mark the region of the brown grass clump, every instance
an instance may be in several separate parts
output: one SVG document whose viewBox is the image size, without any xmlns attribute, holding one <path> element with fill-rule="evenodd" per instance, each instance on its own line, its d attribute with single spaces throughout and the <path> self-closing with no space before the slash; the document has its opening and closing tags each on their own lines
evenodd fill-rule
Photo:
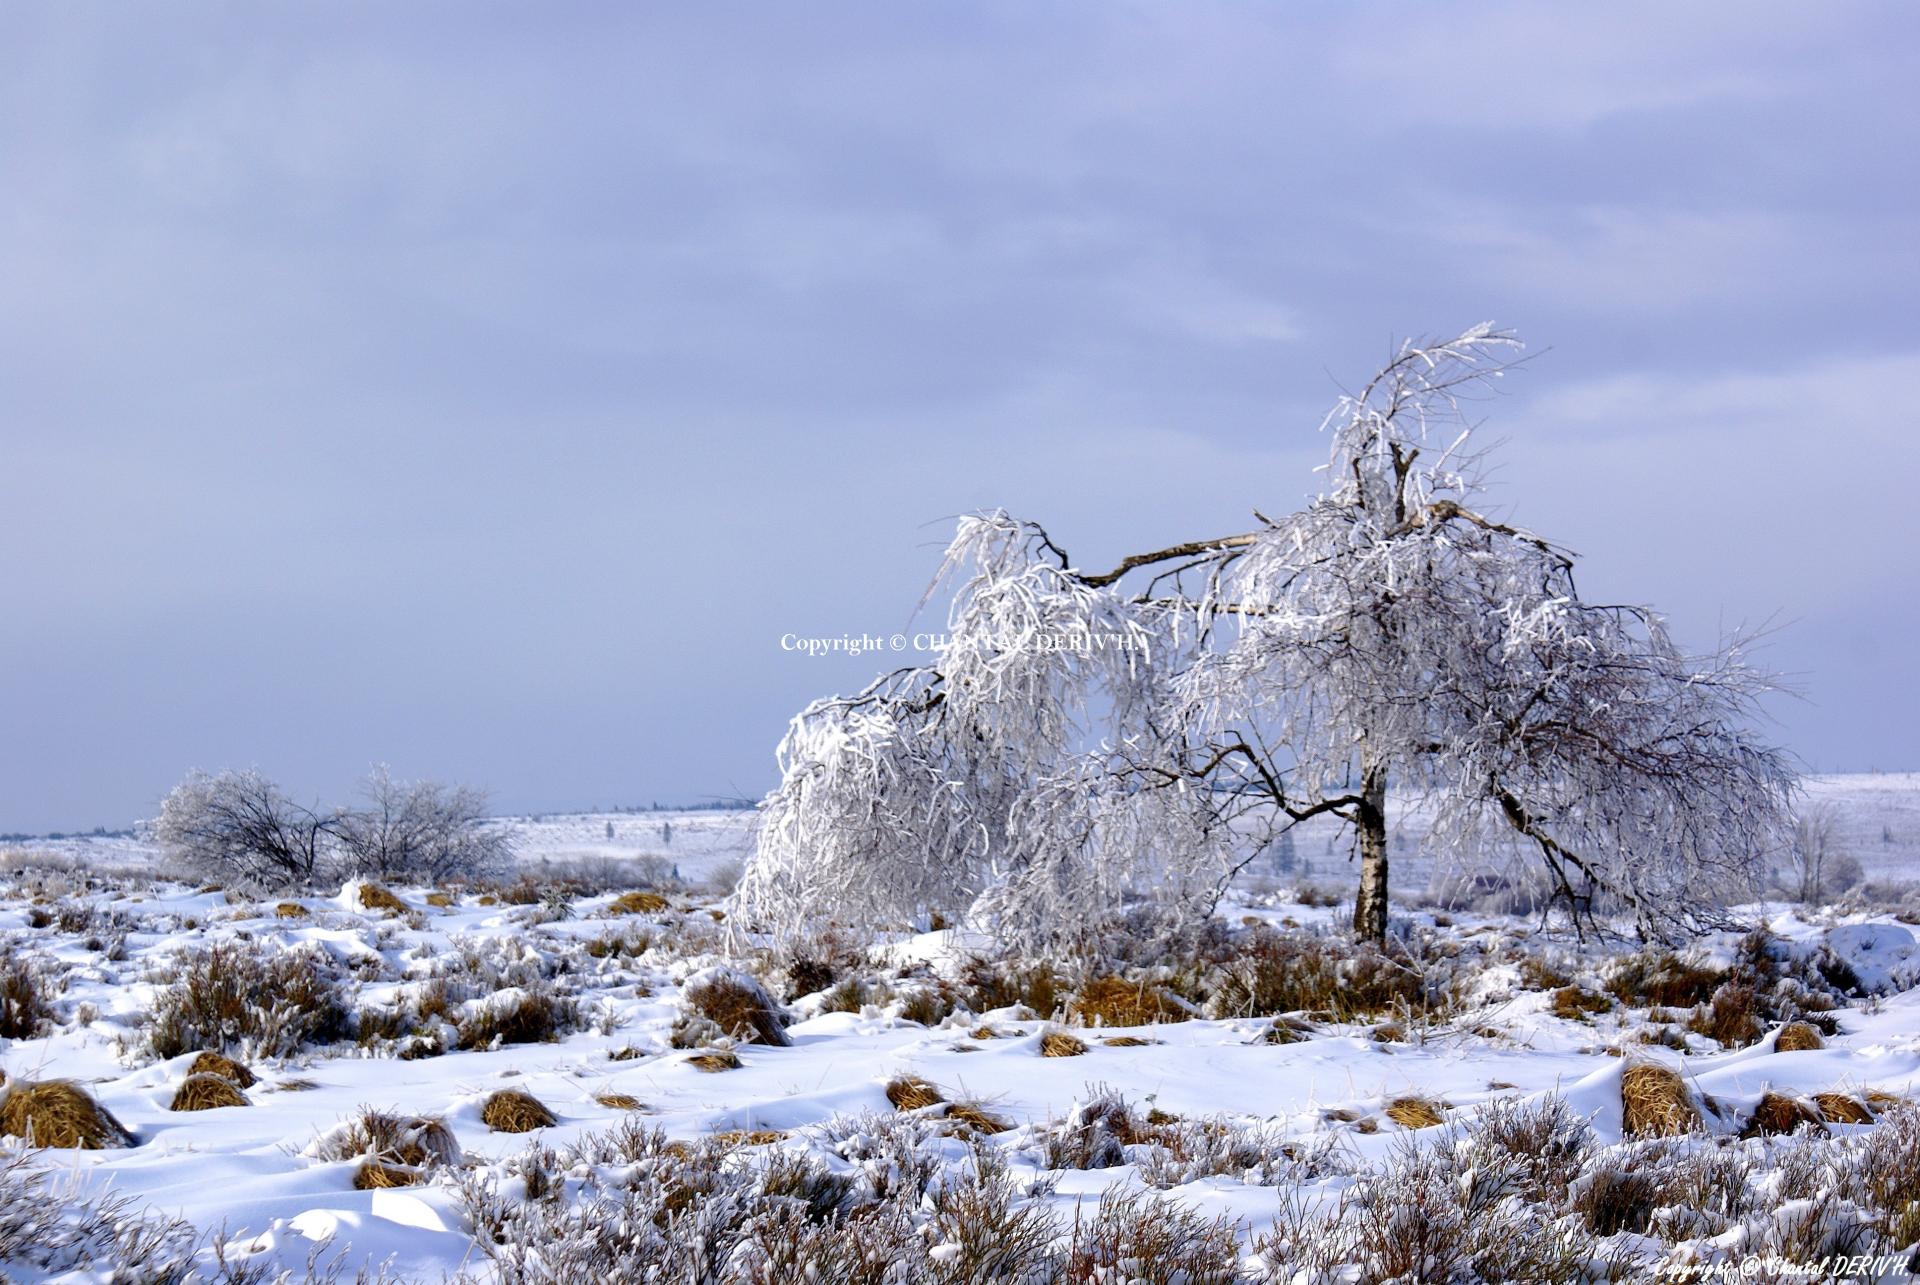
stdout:
<svg viewBox="0 0 1920 1285">
<path fill-rule="evenodd" d="M 481 1109 L 481 1120 L 496 1132 L 522 1133 L 556 1125 L 557 1119 L 549 1109 L 530 1094 L 516 1089 L 496 1091 L 486 1099 Z"/>
<path fill-rule="evenodd" d="M 740 1059 L 731 1049 L 710 1051 L 687 1058 L 687 1063 L 704 1072 L 716 1073 L 738 1069 L 742 1066 Z"/>
<path fill-rule="evenodd" d="M 644 1109 L 643 1103 L 638 1098 L 623 1093 L 609 1092 L 596 1095 L 594 1101 L 601 1106 L 612 1110 L 635 1111 Z"/>
<path fill-rule="evenodd" d="M 989 1040 L 1001 1038 L 1001 1033 L 989 1025 L 982 1024 L 969 1032 L 969 1037 L 976 1040 Z"/>
<path fill-rule="evenodd" d="M 0 1105 L 0 1134 L 27 1139 L 31 1145 L 50 1148 L 105 1149 L 134 1146 L 134 1136 L 108 1111 L 79 1085 L 69 1080 L 32 1081 L 14 1080 L 7 1082 Z"/>
<path fill-rule="evenodd" d="M 632 1046 L 628 1046 L 608 1051 L 608 1060 L 620 1062 L 637 1060 L 648 1055 L 646 1050 Z"/>
<path fill-rule="evenodd" d="M 1810 1125 L 1824 1134 L 1820 1112 L 1804 1102 L 1775 1092 L 1768 1092 L 1763 1095 L 1742 1131 L 1741 1136 L 1748 1138 L 1792 1133 L 1799 1128 Z"/>
<path fill-rule="evenodd" d="M 1691 1132 L 1701 1127 L 1701 1118 L 1680 1072 L 1658 1062 L 1633 1062 L 1624 1068 L 1621 1085 L 1625 1132 L 1631 1136 L 1665 1136 Z"/>
<path fill-rule="evenodd" d="M 690 1012 L 713 1023 L 724 1034 L 738 1041 L 776 1047 L 790 1046 L 791 1042 L 785 1031 L 785 1017 L 769 993 L 751 976 L 731 968 L 715 968 L 691 978 L 682 993 L 683 1001 Z"/>
<path fill-rule="evenodd" d="M 895 1078 L 885 1086 L 886 1095 L 890 1103 L 899 1111 L 912 1111 L 934 1106 L 946 1100 L 937 1087 L 925 1079 L 910 1075 Z"/>
<path fill-rule="evenodd" d="M 1082 986 L 1069 1005 L 1067 1019 L 1084 1026 L 1135 1027 L 1164 1022 L 1191 1021 L 1192 1014 L 1169 998 L 1163 990 L 1151 984 L 1131 982 L 1119 976 L 1110 976 L 1091 980 Z"/>
<path fill-rule="evenodd" d="M 407 1185 L 428 1168 L 461 1163 L 462 1156 L 457 1140 L 444 1121 L 436 1117 L 403 1116 L 364 1107 L 358 1115 L 317 1142 L 312 1154 L 325 1161 L 363 1160 L 381 1169 L 411 1171 L 413 1176 L 403 1181 L 378 1180 L 371 1185 L 386 1186 Z M 356 1174 L 355 1185 L 364 1189 L 360 1174 Z M 390 1173 L 384 1179 L 397 1177 Z"/>
<path fill-rule="evenodd" d="M 361 907 L 366 910 L 375 910 L 399 914 L 407 913 L 412 908 L 382 885 L 370 882 L 361 883 L 358 894 L 358 900 Z"/>
<path fill-rule="evenodd" d="M 170 1110 L 180 1112 L 251 1106 L 250 1101 L 233 1082 L 220 1075 L 211 1073 L 190 1074 L 179 1086 L 169 1106 Z"/>
<path fill-rule="evenodd" d="M 307 907 L 297 902 L 281 902 L 276 905 L 274 914 L 283 919 L 299 919 L 309 917 L 310 913 Z"/>
<path fill-rule="evenodd" d="M 1040 1042 L 1040 1055 L 1044 1057 L 1070 1057 L 1083 1055 L 1088 1052 L 1088 1046 L 1080 1039 L 1064 1031 L 1051 1031 L 1043 1035 Z"/>
<path fill-rule="evenodd" d="M 1687 1007 L 1707 1001 L 1726 978 L 1722 971 L 1688 962 L 1667 952 L 1638 954 L 1622 961 L 1607 981 L 1607 990 L 1624 1004 L 1639 1007 Z"/>
<path fill-rule="evenodd" d="M 1606 995 L 1588 991 L 1576 985 L 1570 984 L 1554 991 L 1551 1009 L 1553 1015 L 1567 1020 L 1586 1021 L 1592 1016 L 1612 1010 L 1613 1001 Z"/>
<path fill-rule="evenodd" d="M 203 1051 L 197 1055 L 188 1069 L 188 1075 L 211 1074 L 225 1079 L 241 1089 L 251 1088 L 258 1079 L 251 1070 L 244 1065 L 220 1053 L 212 1051 Z"/>
<path fill-rule="evenodd" d="M 1010 1123 L 993 1114 L 977 1101 L 956 1101 L 948 1104 L 943 1118 L 955 1122 L 969 1129 L 990 1134 L 1004 1132 L 1013 1127 Z"/>
<path fill-rule="evenodd" d="M 1103 1038 L 1101 1042 L 1104 1046 L 1113 1047 L 1142 1047 L 1155 1045 L 1161 1043 L 1161 1041 L 1132 1036 L 1116 1036 Z"/>
<path fill-rule="evenodd" d="M 783 1131 L 767 1129 L 750 1130 L 746 1129 L 736 1129 L 717 1132 L 711 1135 L 715 1143 L 727 1148 L 736 1149 L 743 1147 L 771 1145 L 782 1140 L 787 1136 Z"/>
<path fill-rule="evenodd" d="M 1416 1129 L 1438 1126 L 1444 1122 L 1443 1107 L 1432 1100 L 1416 1096 L 1404 1096 L 1392 1100 L 1385 1105 L 1384 1113 L 1389 1119 L 1405 1128 Z"/>
<path fill-rule="evenodd" d="M 1792 1021 L 1783 1026 L 1777 1034 L 1774 1047 L 1776 1052 L 1817 1050 L 1824 1048 L 1824 1041 L 1816 1028 L 1806 1022 Z"/>
<path fill-rule="evenodd" d="M 420 1181 L 425 1175 L 421 1170 L 405 1166 L 391 1165 L 372 1159 L 366 1159 L 358 1166 L 354 1174 L 353 1187 L 357 1190 L 380 1190 L 410 1186 Z"/>
<path fill-rule="evenodd" d="M 424 899 L 428 905 L 438 908 L 452 908 L 456 903 L 455 898 L 449 893 L 437 891 L 426 894 Z"/>
<path fill-rule="evenodd" d="M 1718 987 L 1713 993 L 1710 1004 L 1696 1009 L 1688 1024 L 1690 1030 L 1717 1040 L 1726 1048 L 1746 1047 L 1758 1041 L 1766 1032 L 1757 1012 L 1758 998 L 1753 988 L 1742 984 L 1730 982 Z"/>
<path fill-rule="evenodd" d="M 656 913 L 666 910 L 669 906 L 668 899 L 657 893 L 646 891 L 633 891 L 622 895 L 611 903 L 607 908 L 607 913 L 614 915 L 626 915 L 644 913 Z"/>
<path fill-rule="evenodd" d="M 290 1078 L 276 1083 L 273 1088 L 279 1091 L 297 1092 L 314 1090 L 320 1087 L 318 1082 L 310 1079 L 302 1078 Z"/>
<path fill-rule="evenodd" d="M 1877 1114 L 1905 1105 L 1907 1099 L 1899 1095 L 1879 1090 L 1867 1090 L 1864 1096 L 1868 1107 Z"/>
<path fill-rule="evenodd" d="M 1851 1124 L 1865 1124 L 1873 1122 L 1873 1114 L 1861 1100 L 1851 1094 L 1835 1091 L 1814 1094 L 1814 1100 L 1823 1119 L 1830 1123 Z"/>
</svg>

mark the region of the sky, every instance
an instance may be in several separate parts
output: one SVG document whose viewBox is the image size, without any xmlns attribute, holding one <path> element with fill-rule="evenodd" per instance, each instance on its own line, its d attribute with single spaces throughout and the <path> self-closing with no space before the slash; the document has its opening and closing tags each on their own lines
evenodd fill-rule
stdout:
<svg viewBox="0 0 1920 1285">
<path fill-rule="evenodd" d="M 1920 769 L 1915 399 L 1920 379 L 1920 12 L 1900 3 L 1546 6 L 1139 3 L 612 4 L 6 5 L 0 20 L 0 832 L 120 826 L 145 815 L 189 768 L 257 767 L 304 798 L 341 799 L 369 766 L 486 786 L 504 811 L 760 795 L 787 719 L 811 697 L 863 685 L 881 663 L 784 651 L 780 639 L 906 629 L 957 514 L 997 506 L 1042 521 L 1082 564 L 1250 526 L 1250 511 L 1295 508 L 1317 488 L 1326 407 L 1410 335 L 1448 334 L 1489 318 L 1520 331 L 1535 355 L 1484 410 L 1500 512 L 1579 552 L 1586 593 L 1654 605 L 1696 647 L 1743 623 L 1776 625 L 1762 659 L 1798 683 L 1763 731 L 1816 770 Z"/>
</svg>

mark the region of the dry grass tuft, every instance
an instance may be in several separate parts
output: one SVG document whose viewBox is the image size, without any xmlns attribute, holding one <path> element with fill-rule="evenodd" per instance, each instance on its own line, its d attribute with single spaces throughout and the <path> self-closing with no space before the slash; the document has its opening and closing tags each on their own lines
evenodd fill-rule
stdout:
<svg viewBox="0 0 1920 1285">
<path fill-rule="evenodd" d="M 274 914 L 283 919 L 298 919 L 310 917 L 310 912 L 304 905 L 297 902 L 281 902 L 276 905 Z"/>
<path fill-rule="evenodd" d="M 715 968 L 689 979 L 682 994 L 683 1001 L 690 1012 L 712 1023 L 726 1036 L 738 1041 L 776 1047 L 790 1046 L 791 1042 L 785 1031 L 785 1018 L 770 994 L 751 976 L 731 968 Z"/>
<path fill-rule="evenodd" d="M 180 1112 L 251 1106 L 250 1101 L 233 1082 L 220 1075 L 211 1073 L 190 1074 L 179 1086 L 169 1106 L 170 1110 Z"/>
<path fill-rule="evenodd" d="M 366 910 L 374 910 L 398 914 L 408 913 L 412 908 L 384 886 L 371 882 L 361 883 L 358 893 L 358 900 L 361 907 Z"/>
<path fill-rule="evenodd" d="M 1001 1033 L 989 1025 L 984 1024 L 975 1028 L 969 1032 L 969 1037 L 976 1040 L 990 1040 L 1002 1038 Z"/>
<path fill-rule="evenodd" d="M 1777 1034 L 1774 1047 L 1776 1052 L 1787 1052 L 1823 1049 L 1824 1041 L 1816 1028 L 1806 1022 L 1792 1021 L 1783 1026 Z"/>
<path fill-rule="evenodd" d="M 212 1051 L 203 1051 L 197 1055 L 188 1069 L 188 1075 L 212 1074 L 227 1080 L 240 1089 L 251 1088 L 257 1081 L 255 1074 L 244 1065 L 220 1053 Z"/>
<path fill-rule="evenodd" d="M 1080 988 L 1067 1010 L 1068 1020 L 1083 1026 L 1136 1027 L 1165 1022 L 1190 1021 L 1192 1014 L 1168 997 L 1162 989 L 1151 984 L 1131 982 L 1117 975 L 1090 980 Z"/>
<path fill-rule="evenodd" d="M 1871 1110 L 1878 1114 L 1904 1105 L 1908 1100 L 1903 1096 L 1879 1090 L 1868 1090 L 1864 1095 L 1867 1104 Z"/>
<path fill-rule="evenodd" d="M 1814 1095 L 1814 1100 L 1823 1119 L 1830 1123 L 1851 1124 L 1865 1124 L 1873 1122 L 1873 1114 L 1860 1099 L 1850 1094 L 1837 1091 L 1830 1091 Z"/>
<path fill-rule="evenodd" d="M 1071 1057 L 1083 1055 L 1088 1052 L 1088 1046 L 1080 1039 L 1064 1031 L 1050 1031 L 1042 1036 L 1040 1043 L 1040 1057 Z"/>
<path fill-rule="evenodd" d="M 1621 1087 L 1625 1132 L 1631 1136 L 1667 1136 L 1696 1131 L 1703 1123 L 1680 1072 L 1659 1062 L 1641 1061 L 1628 1064 L 1623 1071 Z"/>
<path fill-rule="evenodd" d="M 364 1160 L 369 1164 L 388 1171 L 401 1170 L 412 1174 L 403 1181 L 376 1181 L 373 1185 L 388 1186 L 407 1185 L 435 1166 L 460 1164 L 462 1156 L 457 1140 L 444 1121 L 436 1117 L 403 1116 L 363 1107 L 358 1115 L 321 1138 L 312 1150 L 317 1158 L 330 1161 Z M 361 1174 L 356 1174 L 355 1187 L 364 1187 Z M 398 1176 L 390 1172 L 383 1176 L 388 1179 Z"/>
<path fill-rule="evenodd" d="M 704 1072 L 715 1073 L 739 1069 L 742 1064 L 738 1056 L 730 1049 L 704 1052 L 688 1058 L 687 1063 Z"/>
<path fill-rule="evenodd" d="M 781 1141 L 787 1136 L 783 1131 L 767 1129 L 752 1130 L 744 1129 L 718 1131 L 712 1137 L 715 1143 L 731 1149 L 744 1147 L 769 1145 Z"/>
<path fill-rule="evenodd" d="M 646 913 L 656 913 L 668 909 L 669 905 L 668 899 L 660 894 L 648 891 L 633 891 L 622 895 L 611 903 L 607 908 L 607 914 L 624 915 Z"/>
<path fill-rule="evenodd" d="M 289 1092 L 310 1091 L 320 1087 L 319 1082 L 306 1078 L 290 1078 L 278 1082 L 273 1086 L 276 1090 Z"/>
<path fill-rule="evenodd" d="M 643 1110 L 644 1106 L 640 1099 L 627 1094 L 615 1092 L 609 1092 L 595 1095 L 594 1100 L 598 1105 L 613 1110 L 634 1111 Z"/>
<path fill-rule="evenodd" d="M 30 1081 L 16 1079 L 7 1082 L 0 1105 L 0 1134 L 24 1139 L 34 1146 L 52 1148 L 104 1149 L 134 1146 L 135 1140 L 129 1131 L 84 1089 L 70 1080 Z"/>
<path fill-rule="evenodd" d="M 353 1187 L 357 1190 L 378 1190 L 405 1187 L 419 1182 L 425 1175 L 421 1170 L 405 1166 L 391 1165 L 372 1159 L 366 1159 L 358 1166 L 354 1174 Z"/>
<path fill-rule="evenodd" d="M 481 1120 L 496 1132 L 522 1133 L 555 1125 L 558 1119 L 547 1107 L 527 1092 L 515 1089 L 496 1091 L 486 1099 L 481 1109 Z"/>
<path fill-rule="evenodd" d="M 1009 1122 L 993 1114 L 977 1101 L 966 1100 L 948 1103 L 944 1115 L 945 1119 L 982 1133 L 993 1134 L 1008 1131 L 1012 1126 Z"/>
<path fill-rule="evenodd" d="M 1763 1095 L 1742 1131 L 1741 1136 L 1747 1138 L 1791 1133 L 1804 1126 L 1811 1126 L 1820 1132 L 1825 1133 L 1821 1113 L 1812 1106 L 1800 1100 L 1770 1091 Z"/>
<path fill-rule="evenodd" d="M 428 905 L 438 908 L 451 908 L 456 905 L 456 900 L 451 894 L 439 891 L 427 893 L 424 899 Z"/>
<path fill-rule="evenodd" d="M 902 1076 L 890 1081 L 885 1087 L 885 1093 L 890 1103 L 899 1111 L 916 1111 L 945 1102 L 944 1096 L 934 1084 L 918 1076 Z"/>
<path fill-rule="evenodd" d="M 1116 1036 L 1103 1038 L 1101 1042 L 1104 1046 L 1113 1047 L 1142 1047 L 1155 1045 L 1161 1043 L 1161 1041 L 1132 1036 Z"/>
<path fill-rule="evenodd" d="M 1556 1017 L 1568 1020 L 1587 1021 L 1594 1015 L 1610 1011 L 1613 1007 L 1613 1000 L 1607 995 L 1586 990 L 1576 985 L 1571 984 L 1553 991 L 1551 1011 Z"/>
<path fill-rule="evenodd" d="M 607 1051 L 609 1060 L 619 1062 L 636 1060 L 648 1056 L 647 1050 L 632 1046 L 627 1046 L 622 1048 Z"/>
<path fill-rule="evenodd" d="M 1417 1129 L 1438 1126 L 1444 1122 L 1444 1105 L 1425 1098 L 1416 1096 L 1404 1096 L 1389 1101 L 1384 1108 L 1385 1117 L 1406 1128 Z"/>
</svg>

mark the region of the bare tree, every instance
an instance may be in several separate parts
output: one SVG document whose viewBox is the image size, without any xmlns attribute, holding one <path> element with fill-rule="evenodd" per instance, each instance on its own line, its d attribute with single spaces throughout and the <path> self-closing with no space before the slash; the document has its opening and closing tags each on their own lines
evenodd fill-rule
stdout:
<svg viewBox="0 0 1920 1285">
<path fill-rule="evenodd" d="M 369 773 L 360 790 L 366 805 L 342 814 L 337 829 L 343 865 L 353 875 L 431 882 L 454 876 L 470 876 L 498 870 L 510 857 L 510 841 L 506 831 L 489 827 L 486 792 L 466 786 L 448 786 L 430 781 L 398 781 L 384 764 Z"/>
<path fill-rule="evenodd" d="M 301 807 L 255 770 L 217 773 L 193 772 L 165 798 L 152 831 L 166 855 L 201 875 L 261 888 L 312 887 L 321 876 L 331 839 L 341 826 L 342 814 Z"/>
<path fill-rule="evenodd" d="M 1568 552 L 1487 514 L 1460 401 L 1500 375 L 1516 340 L 1487 326 L 1443 343 L 1408 346 L 1328 418 L 1332 449 L 1323 493 L 1303 511 L 1243 532 L 1128 556 L 1106 572 L 1082 570 L 1041 526 L 997 513 L 963 519 L 941 574 L 955 588 L 943 650 L 936 664 L 892 673 L 855 697 L 820 700 L 797 716 L 780 751 L 784 780 L 766 802 L 756 856 L 735 897 L 748 916 L 790 924 L 828 909 L 852 919 L 901 920 L 922 909 L 963 910 L 1012 945 L 1051 943 L 1103 926 L 1141 898 L 1182 915 L 1213 906 L 1233 871 L 1294 824 L 1325 815 L 1351 827 L 1361 869 L 1354 928 L 1375 940 L 1386 933 L 1390 787 L 1433 808 L 1432 842 L 1463 854 L 1520 843 L 1535 853 L 1576 922 L 1602 901 L 1626 908 L 1648 936 L 1684 929 L 1709 909 L 1715 893 L 1750 884 L 1761 857 L 1782 845 L 1793 778 L 1782 754 L 1753 740 L 1754 700 L 1772 684 L 1746 663 L 1739 639 L 1704 657 L 1682 654 L 1651 609 L 1582 601 Z"/>
<path fill-rule="evenodd" d="M 1856 885 L 1865 876 L 1860 862 L 1849 853 L 1839 839 L 1839 816 L 1832 803 L 1821 802 L 1804 809 L 1794 818 L 1789 855 L 1790 865 L 1794 874 L 1798 899 L 1809 904 L 1823 902 Z"/>
</svg>

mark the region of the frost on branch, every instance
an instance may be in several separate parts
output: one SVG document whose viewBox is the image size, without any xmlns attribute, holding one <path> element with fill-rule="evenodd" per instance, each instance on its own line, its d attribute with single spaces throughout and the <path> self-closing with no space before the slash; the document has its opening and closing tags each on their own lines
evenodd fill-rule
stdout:
<svg viewBox="0 0 1920 1285">
<path fill-rule="evenodd" d="M 1362 871 L 1354 925 L 1374 939 L 1386 933 L 1388 794 L 1424 802 L 1436 816 L 1431 841 L 1464 858 L 1528 856 L 1545 864 L 1561 908 L 1577 920 L 1625 909 L 1645 934 L 1684 930 L 1784 843 L 1793 778 L 1782 753 L 1755 742 L 1749 729 L 1769 680 L 1746 663 L 1739 640 L 1703 657 L 1683 654 L 1650 608 L 1584 602 L 1567 551 L 1489 515 L 1462 405 L 1501 375 L 1518 342 L 1484 326 L 1451 341 L 1404 347 L 1368 385 L 1335 406 L 1323 492 L 1303 510 L 1248 531 L 1129 556 L 1108 572 L 1081 570 L 1040 526 L 998 513 L 963 518 L 941 573 L 955 587 L 945 651 L 936 665 L 888 674 L 858 696 L 817 701 L 795 720 L 780 750 L 783 782 L 766 803 L 758 853 L 738 896 L 748 921 L 792 931 L 822 913 L 872 926 L 932 911 L 967 915 L 1010 947 L 1063 944 L 1101 932 L 1136 896 L 1180 916 L 1210 907 L 1233 869 L 1278 832 L 1315 816 L 1351 826 Z"/>
</svg>

